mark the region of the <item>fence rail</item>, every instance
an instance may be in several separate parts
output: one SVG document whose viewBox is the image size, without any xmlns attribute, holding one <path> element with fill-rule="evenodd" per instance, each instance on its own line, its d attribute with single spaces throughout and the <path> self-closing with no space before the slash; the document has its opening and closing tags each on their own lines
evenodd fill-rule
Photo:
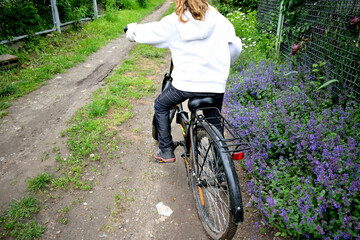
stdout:
<svg viewBox="0 0 360 240">
<path fill-rule="evenodd" d="M 298 53 L 307 58 L 312 63 L 316 63 L 322 61 L 327 63 L 326 65 L 329 72 L 328 78 L 338 80 L 335 86 L 338 90 L 345 88 L 352 92 L 360 99 L 360 20 L 355 17 L 360 17 L 360 0 L 304 0 L 301 5 L 297 7 L 296 18 L 292 19 L 281 16 L 281 5 L 283 0 L 259 0 L 258 18 L 263 28 L 279 36 L 279 50 L 283 56 L 289 60 L 296 57 L 297 52 L 293 52 L 293 48 L 294 44 L 300 46 Z M 291 55 L 292 51 L 296 56 Z M 283 26 L 278 25 L 283 24 Z"/>
<path fill-rule="evenodd" d="M 74 23 L 76 21 L 70 21 L 63 23 L 61 21 L 59 16 L 59 12 L 57 7 L 56 0 L 50 0 L 51 2 L 51 10 L 53 22 L 53 28 L 33 33 L 35 35 L 39 35 L 48 33 L 56 31 L 60 33 L 61 33 L 61 27 Z M 88 21 L 92 19 L 96 19 L 99 17 L 98 14 L 97 1 L 93 0 L 93 9 L 94 15 L 93 13 L 93 18 L 82 18 L 77 21 Z M 4 40 L 0 41 L 0 45 L 15 41 L 16 41 L 29 37 L 29 36 L 30 35 L 26 34 L 24 35 L 18 36 L 8 40 Z"/>
</svg>

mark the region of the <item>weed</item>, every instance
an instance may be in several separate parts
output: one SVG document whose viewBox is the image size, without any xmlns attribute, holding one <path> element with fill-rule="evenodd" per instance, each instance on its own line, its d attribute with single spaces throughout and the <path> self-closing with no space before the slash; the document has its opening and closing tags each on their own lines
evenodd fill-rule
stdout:
<svg viewBox="0 0 360 240">
<path fill-rule="evenodd" d="M 134 128 L 132 131 L 135 133 L 139 134 L 141 132 L 142 128 L 143 127 L 136 127 L 138 128 Z"/>
<path fill-rule="evenodd" d="M 69 206 L 66 206 L 62 209 L 57 211 L 63 213 L 68 213 L 70 209 Z"/>
<path fill-rule="evenodd" d="M 68 178 L 64 177 L 57 177 L 52 180 L 52 183 L 55 187 L 66 190 L 67 189 L 69 188 L 69 182 L 70 182 Z"/>
<path fill-rule="evenodd" d="M 7 111 L 0 111 L 0 119 L 5 116 L 9 114 L 8 113 Z M 0 105 L 0 110 L 1 108 L 1 103 Z M 6 106 L 6 108 L 7 108 L 7 107 Z"/>
<path fill-rule="evenodd" d="M 43 154 L 45 155 L 39 160 L 42 162 L 48 159 L 49 159 L 49 157 L 50 153 L 48 152 L 44 152 Z"/>
<path fill-rule="evenodd" d="M 54 195 L 50 193 L 49 195 L 48 193 L 48 198 L 53 199 L 55 199 L 57 197 L 55 196 Z"/>
<path fill-rule="evenodd" d="M 60 151 L 60 147 L 56 146 L 57 147 L 53 147 L 52 151 L 53 149 L 53 152 L 59 152 Z"/>
<path fill-rule="evenodd" d="M 44 172 L 42 173 L 40 173 L 37 177 L 31 178 L 33 179 L 28 180 L 27 185 L 28 183 L 28 189 L 33 192 L 39 191 L 44 189 L 44 188 L 48 187 L 51 182 L 52 177 L 51 174 Z"/>
<path fill-rule="evenodd" d="M 55 155 L 55 160 L 58 162 L 62 162 L 63 160 L 63 158 L 62 158 L 60 153 L 59 153 Z"/>
<path fill-rule="evenodd" d="M 0 216 L 0 224 L 2 231 L 0 234 L 0 238 L 5 238 L 10 237 L 17 239 L 32 239 L 39 238 L 45 230 L 45 227 L 33 220 L 29 220 L 33 217 L 33 215 L 39 212 L 40 208 L 39 204 L 36 198 L 32 196 L 27 196 L 20 200 L 13 200 L 10 204 L 9 208 L 4 215 Z"/>
<path fill-rule="evenodd" d="M 2 98 L 7 96 L 14 95 L 17 91 L 18 93 L 18 88 L 13 84 L 9 84 L 5 86 L 0 89 L 0 97 Z"/>
<path fill-rule="evenodd" d="M 61 218 L 60 217 L 59 222 L 65 225 L 68 223 L 68 218 L 64 217 L 65 218 Z"/>
</svg>

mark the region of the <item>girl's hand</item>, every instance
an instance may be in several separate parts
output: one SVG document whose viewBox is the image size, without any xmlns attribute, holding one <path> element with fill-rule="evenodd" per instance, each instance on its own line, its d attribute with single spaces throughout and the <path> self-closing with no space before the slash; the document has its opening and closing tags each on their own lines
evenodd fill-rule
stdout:
<svg viewBox="0 0 360 240">
<path fill-rule="evenodd" d="M 134 39 L 136 35 L 135 36 L 134 29 L 137 24 L 138 23 L 132 23 L 127 25 L 126 38 L 127 38 L 132 42 L 136 41 L 134 40 L 136 39 Z"/>
</svg>

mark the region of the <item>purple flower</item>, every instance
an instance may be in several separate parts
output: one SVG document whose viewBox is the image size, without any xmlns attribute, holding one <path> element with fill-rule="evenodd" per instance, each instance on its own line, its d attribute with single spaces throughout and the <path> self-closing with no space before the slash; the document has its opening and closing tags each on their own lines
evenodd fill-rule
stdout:
<svg viewBox="0 0 360 240">
<path fill-rule="evenodd" d="M 290 65 L 275 66 L 264 61 L 257 65 L 252 63 L 229 79 L 230 83 L 224 97 L 224 110 L 227 118 L 240 129 L 242 136 L 247 136 L 252 149 L 244 160 L 246 170 L 251 178 L 248 187 L 249 193 L 255 195 L 257 206 L 270 224 L 278 223 L 284 227 L 284 231 L 304 237 L 306 232 L 311 239 L 316 235 L 321 234 L 321 239 L 356 239 L 350 232 L 360 232 L 360 224 L 354 222 L 356 217 L 350 207 L 356 204 L 354 200 L 360 193 L 360 164 L 358 160 L 360 155 L 360 138 L 358 134 L 360 130 L 360 123 L 353 121 L 356 111 L 359 115 L 359 105 L 349 101 L 344 106 L 338 105 L 322 109 L 322 96 L 313 91 L 311 67 L 303 65 L 297 67 L 297 74 L 284 74 L 292 71 Z M 294 86 L 298 87 L 300 91 L 291 91 Z M 295 46 L 294 50 L 298 51 L 302 46 Z M 314 100 L 313 104 L 309 102 L 308 98 Z M 304 77 L 298 79 L 300 75 Z"/>
</svg>

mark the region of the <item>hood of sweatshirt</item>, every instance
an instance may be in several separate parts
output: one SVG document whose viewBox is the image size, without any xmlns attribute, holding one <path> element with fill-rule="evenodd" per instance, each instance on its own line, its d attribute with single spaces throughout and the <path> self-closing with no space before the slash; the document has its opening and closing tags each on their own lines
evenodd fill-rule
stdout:
<svg viewBox="0 0 360 240">
<path fill-rule="evenodd" d="M 184 12 L 183 20 L 189 20 L 185 23 L 178 21 L 176 25 L 181 37 L 184 41 L 189 41 L 206 39 L 211 34 L 214 29 L 215 25 L 215 19 L 210 16 L 213 14 L 212 11 L 216 11 L 214 8 L 210 7 L 206 14 L 205 19 L 204 21 L 201 21 L 194 19 L 189 11 Z"/>
</svg>

